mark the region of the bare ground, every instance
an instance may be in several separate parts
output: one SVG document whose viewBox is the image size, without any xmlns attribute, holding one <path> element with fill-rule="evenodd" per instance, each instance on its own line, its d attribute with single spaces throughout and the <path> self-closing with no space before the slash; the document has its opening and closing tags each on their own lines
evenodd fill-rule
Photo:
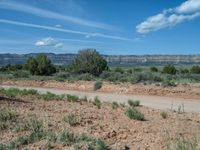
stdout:
<svg viewBox="0 0 200 150">
<path fill-rule="evenodd" d="M 60 132 L 64 130 L 73 131 L 78 134 L 82 133 L 105 140 L 112 150 L 113 149 L 118 150 L 125 149 L 125 146 L 131 149 L 152 150 L 159 150 L 166 149 L 166 145 L 171 141 L 175 141 L 177 136 L 181 135 L 190 138 L 197 138 L 198 148 L 200 148 L 200 140 L 199 136 L 200 130 L 200 113 L 179 113 L 171 111 L 167 111 L 168 115 L 167 119 L 163 119 L 160 115 L 160 110 L 153 109 L 145 107 L 138 107 L 137 109 L 141 111 L 145 116 L 146 121 L 138 121 L 129 119 L 124 113 L 126 108 L 121 106 L 116 109 L 112 109 L 112 104 L 104 102 L 101 109 L 99 109 L 91 103 L 85 102 L 78 102 L 58 101 L 54 100 L 50 101 L 45 101 L 37 99 L 33 97 L 19 97 L 16 99 L 9 100 L 1 96 L 0 103 L 0 108 L 8 108 L 18 113 L 18 120 L 22 121 L 32 115 L 36 115 L 38 119 L 43 120 L 45 129 L 56 132 Z M 17 132 L 10 130 L 0 131 L 0 141 L 4 143 L 16 138 L 16 137 L 29 134 L 29 131 L 23 131 Z M 63 121 L 63 117 L 71 113 L 76 115 L 78 122 L 76 126 L 70 127 L 67 123 Z M 33 149 L 46 149 L 47 141 L 44 140 L 28 145 L 28 148 Z M 73 147 L 67 147 L 57 143 L 53 143 L 53 149 L 73 149 Z M 24 146 L 19 148 L 21 149 L 27 147 Z"/>
</svg>

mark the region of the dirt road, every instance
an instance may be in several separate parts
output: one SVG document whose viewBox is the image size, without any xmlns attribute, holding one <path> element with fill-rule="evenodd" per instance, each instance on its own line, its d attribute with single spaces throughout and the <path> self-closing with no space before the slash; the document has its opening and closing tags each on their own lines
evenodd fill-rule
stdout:
<svg viewBox="0 0 200 150">
<path fill-rule="evenodd" d="M 51 88 L 46 88 L 30 87 L 14 86 L 10 86 L 2 85 L 1 87 L 5 88 L 16 87 L 22 89 L 33 89 L 37 90 L 42 93 L 46 93 L 48 91 L 57 94 L 71 94 L 76 95 L 80 97 L 86 96 L 89 98 L 87 99 L 92 99 L 96 96 L 98 96 L 101 101 L 107 101 L 111 102 L 115 101 L 119 103 L 128 103 L 126 102 L 130 99 L 136 100 L 140 100 L 141 104 L 141 105 L 153 108 L 160 109 L 172 109 L 178 111 L 178 109 L 181 109 L 181 111 L 190 112 L 200 112 L 200 98 L 199 100 L 195 99 L 172 98 L 172 97 L 152 96 L 133 95 L 127 94 L 104 93 L 100 92 L 87 92 L 71 90 L 63 90 Z"/>
</svg>

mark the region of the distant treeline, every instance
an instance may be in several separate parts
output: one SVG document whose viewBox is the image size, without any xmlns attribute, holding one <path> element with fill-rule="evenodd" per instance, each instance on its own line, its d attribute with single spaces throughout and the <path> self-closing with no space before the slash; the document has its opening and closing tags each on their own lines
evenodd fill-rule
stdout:
<svg viewBox="0 0 200 150">
<path fill-rule="evenodd" d="M 177 67 L 172 64 L 165 64 L 164 66 L 160 66 L 142 67 L 138 66 L 126 67 L 110 67 L 107 62 L 106 59 L 95 50 L 91 49 L 87 49 L 79 52 L 74 58 L 71 64 L 67 65 L 54 65 L 51 60 L 45 54 L 40 54 L 36 56 L 32 56 L 27 59 L 26 63 L 22 64 L 11 65 L 7 65 L 0 67 L 0 79 L 22 79 L 45 80 L 52 80 L 63 81 L 67 80 L 70 81 L 81 80 L 85 80 L 89 81 L 91 80 L 115 82 L 115 83 L 124 82 L 129 82 L 133 84 L 138 83 L 150 84 L 154 83 L 160 85 L 175 86 L 180 83 L 200 82 L 200 65 L 193 65 L 185 67 Z"/>
</svg>

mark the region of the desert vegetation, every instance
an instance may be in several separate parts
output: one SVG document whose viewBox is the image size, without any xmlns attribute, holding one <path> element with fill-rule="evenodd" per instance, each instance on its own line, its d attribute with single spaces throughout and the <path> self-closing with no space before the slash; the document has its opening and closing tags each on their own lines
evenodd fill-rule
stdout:
<svg viewBox="0 0 200 150">
<path fill-rule="evenodd" d="M 52 64 L 49 58 L 42 54 L 35 57 L 31 57 L 27 60 L 26 64 L 8 65 L 0 67 L 0 77 L 3 79 L 14 79 L 37 80 L 56 80 L 61 82 L 66 81 L 74 81 L 78 80 L 95 81 L 105 81 L 117 83 L 122 82 L 128 82 L 134 84 L 138 83 L 151 84 L 153 83 L 158 85 L 169 86 L 175 86 L 180 83 L 195 83 L 200 81 L 200 66 L 196 65 L 192 66 L 184 66 L 186 67 L 179 66 L 175 66 L 170 64 L 163 66 L 139 67 L 108 67 L 106 60 L 95 50 L 91 49 L 87 49 L 79 52 L 79 54 L 75 58 L 72 64 L 65 66 L 57 66 Z"/>
<path fill-rule="evenodd" d="M 139 101 L 129 100 L 127 105 L 122 105 L 115 102 L 110 103 L 106 102 L 102 102 L 97 96 L 94 100 L 88 101 L 87 97 L 81 98 L 74 95 L 56 95 L 50 92 L 43 94 L 33 89 L 22 90 L 14 88 L 8 89 L 0 89 L 0 100 L 0 135 L 0 149 L 30 149 L 34 148 L 45 149 L 80 149 L 87 150 L 91 149 L 98 150 L 113 150 L 130 148 L 129 149 L 141 148 L 158 149 L 177 150 L 181 149 L 195 150 L 199 148 L 199 119 L 198 114 L 192 113 L 181 113 L 169 110 L 163 111 L 147 108 L 142 106 Z M 189 126 L 193 129 L 192 131 L 187 127 Z"/>
</svg>

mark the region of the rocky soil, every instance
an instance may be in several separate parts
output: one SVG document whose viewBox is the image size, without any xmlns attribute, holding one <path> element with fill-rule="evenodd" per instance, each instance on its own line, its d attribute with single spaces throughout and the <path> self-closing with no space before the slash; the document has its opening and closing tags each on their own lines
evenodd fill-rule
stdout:
<svg viewBox="0 0 200 150">
<path fill-rule="evenodd" d="M 166 110 L 168 116 L 165 120 L 160 116 L 161 111 L 144 107 L 142 106 L 136 108 L 143 113 L 145 117 L 145 121 L 131 120 L 125 114 L 126 107 L 120 106 L 114 110 L 111 103 L 103 103 L 100 110 L 96 106 L 89 102 L 72 102 L 56 100 L 47 101 L 41 100 L 28 96 L 11 99 L 7 99 L 0 95 L 0 109 L 6 108 L 16 112 L 20 121 L 34 115 L 39 119 L 43 120 L 45 129 L 56 132 L 60 132 L 64 130 L 72 131 L 78 134 L 84 133 L 90 136 L 103 139 L 112 150 L 123 150 L 127 148 L 135 150 L 161 150 L 166 149 L 167 144 L 171 142 L 175 142 L 178 136 L 183 136 L 190 139 L 194 138 L 197 139 L 198 147 L 200 149 L 200 114 L 196 113 L 179 113 Z M 27 131 L 22 131 L 18 132 L 8 129 L 6 130 L 0 131 L 0 143 L 5 143 L 18 137 L 30 133 Z M 30 149 L 45 149 L 45 145 L 47 145 L 47 141 L 41 139 L 41 141 L 25 146 L 19 149 L 28 147 Z M 72 127 L 67 123 L 63 121 L 63 118 L 71 113 L 75 114 L 77 121 L 76 125 Z M 62 89 L 61 84 L 65 85 L 66 84 L 53 81 L 49 83 L 41 82 L 32 82 L 36 85 L 42 84 L 42 86 L 55 86 L 57 83 Z M 54 143 L 52 143 L 52 149 L 73 149 L 73 147 L 69 147 Z M 87 81 L 86 87 L 90 87 L 91 83 Z M 101 89 L 105 91 L 105 88 Z"/>
</svg>

